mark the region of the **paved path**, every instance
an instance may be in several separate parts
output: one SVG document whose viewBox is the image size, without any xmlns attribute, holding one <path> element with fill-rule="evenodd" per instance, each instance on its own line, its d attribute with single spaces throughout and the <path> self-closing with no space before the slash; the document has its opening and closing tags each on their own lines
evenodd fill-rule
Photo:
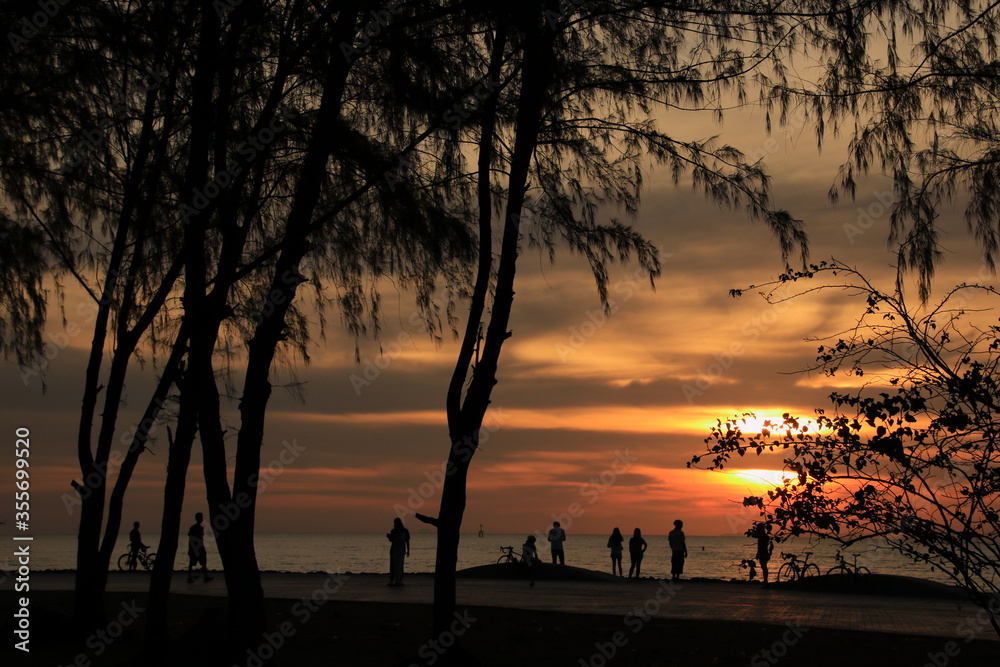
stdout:
<svg viewBox="0 0 1000 667">
<path fill-rule="evenodd" d="M 678 585 L 652 580 L 608 582 L 540 581 L 531 589 L 526 582 L 479 579 L 458 579 L 458 603 L 462 605 L 544 610 L 619 616 L 624 619 L 650 617 L 738 621 L 839 629 L 962 638 L 978 628 L 975 638 L 997 640 L 996 634 L 983 620 L 979 608 L 965 601 L 766 589 L 755 585 L 705 581 L 682 581 Z M 345 575 L 265 573 L 262 581 L 268 598 L 386 602 L 430 603 L 432 599 L 432 579 L 430 575 L 407 575 L 403 588 L 387 587 L 387 575 Z M 225 596 L 225 587 L 221 575 L 211 582 L 187 583 L 183 573 L 175 576 L 173 590 L 180 594 Z M 110 573 L 108 591 L 144 592 L 148 585 L 148 574 Z M 72 573 L 32 573 L 32 590 L 67 590 L 73 587 Z M 0 589 L 11 590 L 10 579 Z"/>
</svg>

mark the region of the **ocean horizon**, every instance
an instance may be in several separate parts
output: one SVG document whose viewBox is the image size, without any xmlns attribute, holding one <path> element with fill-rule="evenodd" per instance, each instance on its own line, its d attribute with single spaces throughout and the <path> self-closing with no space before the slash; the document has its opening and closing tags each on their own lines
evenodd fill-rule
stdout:
<svg viewBox="0 0 1000 667">
<path fill-rule="evenodd" d="M 259 568 L 264 571 L 388 574 L 389 544 L 384 533 L 261 533 L 254 538 Z M 744 536 L 709 536 L 687 535 L 689 556 L 685 564 L 684 577 L 724 580 L 748 578 L 748 569 L 741 567 L 741 560 L 754 558 L 756 542 Z M 925 564 L 915 563 L 891 550 L 879 539 L 844 550 L 849 564 L 857 554 L 857 565 L 869 568 L 873 573 L 913 577 L 946 584 L 954 583 L 946 574 Z M 500 547 L 511 546 L 519 552 L 527 534 L 487 534 L 482 538 L 473 533 L 463 533 L 459 548 L 458 569 L 495 563 L 501 555 Z M 76 535 L 37 535 L 32 542 L 32 570 L 75 570 L 76 552 Z M 566 564 L 587 569 L 610 572 L 610 551 L 607 547 L 608 535 L 570 534 L 565 544 Z M 783 561 L 780 554 L 812 552 L 810 559 L 823 574 L 836 565 L 837 545 L 831 541 L 796 538 L 776 545 L 770 565 L 772 578 Z M 412 532 L 411 553 L 405 564 L 406 573 L 433 573 L 436 542 L 436 534 Z M 642 563 L 642 577 L 669 577 L 670 557 L 666 535 L 644 535 L 649 546 Z M 211 532 L 206 535 L 209 569 L 217 570 L 222 567 Z M 128 538 L 124 533 L 117 542 L 110 569 L 116 570 L 118 557 L 128 550 Z M 175 568 L 187 569 L 186 542 L 182 535 Z M 159 535 L 151 534 L 142 536 L 152 553 L 158 549 Z M 548 545 L 539 539 L 539 557 L 546 562 L 550 560 Z M 15 569 L 8 556 L 0 565 L 5 570 Z M 627 574 L 629 566 L 627 548 L 622 564 Z"/>
</svg>

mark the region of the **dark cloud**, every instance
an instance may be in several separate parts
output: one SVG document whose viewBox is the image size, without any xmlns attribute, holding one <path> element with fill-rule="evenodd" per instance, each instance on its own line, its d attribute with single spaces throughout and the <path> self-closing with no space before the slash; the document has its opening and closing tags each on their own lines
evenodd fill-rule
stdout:
<svg viewBox="0 0 1000 667">
<path fill-rule="evenodd" d="M 804 339 L 835 335 L 850 326 L 862 306 L 849 294 L 823 293 L 772 307 L 751 290 L 738 300 L 728 290 L 766 282 L 785 269 L 776 240 L 763 223 L 748 220 L 742 210 L 722 210 L 685 185 L 674 187 L 663 173 L 653 171 L 635 225 L 662 251 L 663 273 L 654 292 L 635 265 L 611 267 L 609 287 L 611 314 L 604 314 L 586 261 L 560 249 L 555 266 L 537 249 L 525 249 L 520 262 L 510 339 L 503 354 L 492 407 L 510 417 L 488 436 L 472 465 L 467 522 L 499 530 L 531 531 L 545 527 L 610 467 L 618 453 L 628 451 L 638 461 L 610 485 L 573 530 L 604 531 L 611 521 L 626 520 L 655 527 L 674 513 L 701 512 L 706 518 L 702 532 L 727 532 L 727 488 L 737 496 L 750 486 L 712 486 L 684 464 L 703 449 L 710 424 L 746 410 L 787 410 L 806 415 L 826 405 L 831 388 L 820 376 L 797 373 L 813 364 L 818 342 Z M 289 442 L 303 449 L 293 463 L 278 471 L 260 499 L 259 530 L 383 530 L 397 504 L 435 509 L 442 464 L 449 446 L 443 403 L 458 347 L 447 327 L 438 341 L 423 332 L 411 296 L 386 290 L 381 338 L 356 340 L 335 325 L 311 351 L 312 363 L 276 372 L 262 458 L 266 468 Z M 857 199 L 831 206 L 826 193 L 835 180 L 844 145 L 835 141 L 818 155 L 808 126 L 778 131 L 773 143 L 761 129 L 761 118 L 730 117 L 723 128 L 678 125 L 676 129 L 698 139 L 720 131 L 749 155 L 763 155 L 774 176 L 775 203 L 802 220 L 810 238 L 813 262 L 834 256 L 891 286 L 893 256 L 888 248 L 887 180 L 878 177 L 859 181 Z M 24 383 L 16 366 L 0 366 L 3 424 L 31 427 L 42 532 L 74 533 L 76 516 L 65 508 L 64 495 L 78 470 L 75 453 L 87 335 L 78 335 L 49 360 L 44 394 L 37 376 Z M 946 253 L 938 284 L 983 280 L 979 254 L 965 230 L 960 210 L 946 211 L 940 221 Z M 149 455 L 144 455 L 128 497 L 129 515 L 157 524 L 166 461 L 165 438 L 161 430 Z M 120 430 L 134 424 L 156 380 L 150 364 L 130 378 Z M 186 512 L 205 507 L 198 447 L 189 473 Z M 240 422 L 235 400 L 229 399 L 223 416 L 232 435 Z M 775 467 L 780 458 L 774 455 L 739 462 L 747 467 Z M 294 377 L 303 391 L 305 403 L 278 387 Z M 9 461 L 3 460 L 0 471 L 9 480 Z M 238 395 L 241 376 L 232 377 Z"/>
</svg>

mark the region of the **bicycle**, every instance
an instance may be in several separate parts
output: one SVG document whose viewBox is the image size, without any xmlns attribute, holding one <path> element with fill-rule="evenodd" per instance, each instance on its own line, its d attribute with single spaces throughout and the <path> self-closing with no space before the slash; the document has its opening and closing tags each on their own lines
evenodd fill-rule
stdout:
<svg viewBox="0 0 1000 667">
<path fill-rule="evenodd" d="M 787 580 L 794 581 L 801 579 L 807 576 L 819 576 L 820 572 L 818 566 L 808 562 L 813 552 L 804 552 L 804 558 L 800 559 L 794 554 L 786 553 L 782 552 L 781 557 L 788 561 L 779 568 L 777 575 L 777 581 Z"/>
<path fill-rule="evenodd" d="M 157 553 L 146 553 L 146 548 L 141 548 L 135 555 L 135 561 L 137 566 L 141 564 L 144 569 L 152 571 Z M 132 552 L 128 551 L 120 556 L 118 560 L 118 570 L 123 571 L 130 570 L 129 564 L 132 557 Z"/>
<path fill-rule="evenodd" d="M 872 574 L 869 568 L 857 565 L 858 554 L 853 554 L 853 566 L 848 564 L 842 554 L 838 552 L 835 557 L 838 563 L 827 572 L 827 575 L 838 574 L 842 574 L 856 576 L 864 576 Z"/>
<path fill-rule="evenodd" d="M 520 563 L 523 555 L 515 550 L 512 546 L 507 546 L 505 547 L 501 546 L 500 548 L 502 555 L 497 559 L 497 564 Z"/>
</svg>

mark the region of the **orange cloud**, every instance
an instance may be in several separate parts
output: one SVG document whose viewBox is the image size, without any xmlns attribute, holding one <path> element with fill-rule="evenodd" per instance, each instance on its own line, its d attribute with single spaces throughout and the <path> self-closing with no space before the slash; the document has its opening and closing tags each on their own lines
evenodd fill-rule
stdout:
<svg viewBox="0 0 1000 667">
<path fill-rule="evenodd" d="M 753 411 L 757 417 L 744 417 L 743 432 L 748 433 L 759 432 L 765 419 L 780 424 L 782 414 L 787 408 L 768 406 L 653 406 L 641 407 L 610 405 L 599 407 L 562 408 L 558 410 L 543 410 L 497 407 L 488 413 L 483 427 L 490 431 L 502 429 L 527 429 L 606 432 L 629 434 L 691 434 L 704 437 L 717 420 Z M 308 412 L 277 412 L 274 417 L 291 421 L 327 424 L 343 424 L 373 426 L 425 425 L 436 426 L 445 424 L 445 416 L 441 410 L 328 414 Z"/>
</svg>

